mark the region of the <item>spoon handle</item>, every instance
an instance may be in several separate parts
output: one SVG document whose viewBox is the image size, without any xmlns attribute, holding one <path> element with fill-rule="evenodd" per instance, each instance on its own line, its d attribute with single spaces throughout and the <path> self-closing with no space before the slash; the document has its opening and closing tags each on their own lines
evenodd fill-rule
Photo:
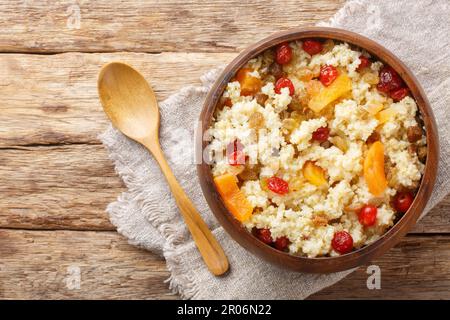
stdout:
<svg viewBox="0 0 450 320">
<path fill-rule="evenodd" d="M 228 260 L 221 246 L 213 235 L 195 207 L 178 182 L 169 166 L 159 145 L 155 143 L 147 143 L 143 141 L 144 146 L 151 152 L 158 163 L 162 171 L 165 176 L 180 211 L 186 223 L 196 245 L 205 263 L 210 271 L 217 276 L 224 274 L 228 270 L 229 266 Z"/>
</svg>

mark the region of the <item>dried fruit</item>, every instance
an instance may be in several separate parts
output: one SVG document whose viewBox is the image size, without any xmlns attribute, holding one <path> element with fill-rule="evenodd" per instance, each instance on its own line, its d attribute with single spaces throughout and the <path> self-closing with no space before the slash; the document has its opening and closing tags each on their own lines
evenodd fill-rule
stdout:
<svg viewBox="0 0 450 320">
<path fill-rule="evenodd" d="M 407 128 L 407 136 L 408 140 L 410 143 L 414 143 L 418 141 L 422 138 L 423 131 L 422 130 L 419 126 L 415 125 L 417 126 L 411 126 Z"/>
<path fill-rule="evenodd" d="M 325 177 L 325 170 L 318 166 L 313 162 L 311 161 L 306 161 L 303 167 L 302 172 L 304 177 L 312 184 L 317 186 L 321 186 L 327 184 L 327 181 Z"/>
<path fill-rule="evenodd" d="M 238 220 L 242 222 L 248 220 L 251 216 L 253 211 L 253 207 L 238 187 L 237 180 L 235 176 L 231 174 L 226 174 L 214 178 L 214 182 L 219 193 L 225 205 L 232 215 Z"/>
<path fill-rule="evenodd" d="M 384 169 L 384 145 L 379 141 L 375 141 L 370 147 L 364 160 L 364 177 L 367 184 L 369 190 L 373 195 L 378 196 L 382 195 L 387 186 L 387 182 Z"/>
<path fill-rule="evenodd" d="M 338 77 L 339 73 L 337 69 L 334 66 L 330 65 L 326 65 L 322 67 L 320 71 L 320 75 L 319 79 L 324 86 L 328 86 Z"/>
<path fill-rule="evenodd" d="M 359 222 L 364 226 L 367 227 L 374 225 L 376 221 L 377 213 L 377 207 L 369 204 L 362 207 L 358 215 Z"/>
<path fill-rule="evenodd" d="M 369 60 L 370 59 L 364 56 L 362 54 L 359 58 L 361 62 L 360 63 L 360 64 L 356 70 L 359 71 L 363 70 L 365 68 L 369 67 L 371 65 L 371 61 Z"/>
<path fill-rule="evenodd" d="M 303 41 L 302 46 L 303 50 L 308 53 L 308 54 L 313 55 L 317 54 L 321 52 L 323 48 L 321 42 L 315 40 L 309 39 Z"/>
<path fill-rule="evenodd" d="M 324 87 L 319 80 L 311 80 L 305 84 L 307 94 L 311 97 L 313 97 L 319 94 Z"/>
<path fill-rule="evenodd" d="M 396 102 L 397 102 L 403 99 L 404 98 L 409 94 L 409 90 L 406 88 L 398 88 L 400 89 L 393 90 L 389 93 L 391 98 Z"/>
<path fill-rule="evenodd" d="M 268 97 L 267 95 L 260 92 L 258 92 L 255 96 L 256 101 L 259 105 L 264 106 L 266 101 L 267 101 Z"/>
<path fill-rule="evenodd" d="M 291 96 L 294 95 L 295 91 L 295 89 L 293 84 L 290 79 L 282 77 L 278 79 L 275 85 L 275 92 L 280 95 L 282 87 L 283 88 L 287 88 L 289 89 L 289 93 Z"/>
<path fill-rule="evenodd" d="M 323 127 L 319 128 L 312 133 L 312 139 L 319 142 L 323 142 L 328 140 L 329 134 L 330 131 L 328 127 Z"/>
<path fill-rule="evenodd" d="M 314 78 L 314 74 L 312 70 L 306 67 L 302 67 L 304 68 L 300 68 L 297 72 L 297 77 L 302 81 L 306 82 L 311 80 Z"/>
<path fill-rule="evenodd" d="M 283 43 L 278 46 L 276 50 L 276 54 L 275 58 L 277 63 L 281 65 L 286 64 L 290 62 L 292 58 L 292 50 L 288 43 Z"/>
<path fill-rule="evenodd" d="M 266 228 L 261 228 L 263 229 L 255 229 L 254 231 L 254 235 L 261 241 L 266 244 L 271 245 L 273 241 L 270 229 Z"/>
<path fill-rule="evenodd" d="M 375 115 L 375 117 L 378 121 L 380 125 L 385 123 L 395 117 L 396 113 L 395 109 L 389 107 L 379 112 Z"/>
<path fill-rule="evenodd" d="M 285 133 L 290 133 L 294 131 L 299 125 L 299 121 L 296 120 L 292 118 L 287 118 L 282 121 L 282 131 Z"/>
<path fill-rule="evenodd" d="M 393 90 L 399 89 L 399 88 L 403 87 L 403 82 L 399 75 L 398 74 L 392 67 L 388 66 L 384 66 L 380 71 L 379 76 L 379 82 L 377 86 L 377 89 L 382 92 L 387 93 L 388 93 Z"/>
<path fill-rule="evenodd" d="M 267 185 L 268 189 L 277 194 L 282 195 L 287 194 L 289 191 L 289 186 L 287 182 L 280 178 L 275 176 L 273 176 L 267 180 Z"/>
<path fill-rule="evenodd" d="M 393 203 L 396 210 L 401 213 L 406 213 L 411 205 L 414 199 L 414 197 L 411 192 L 407 191 L 403 192 L 399 192 L 394 198 L 394 203 Z"/>
<path fill-rule="evenodd" d="M 270 65 L 269 69 L 269 73 L 271 74 L 276 78 L 274 79 L 278 79 L 282 77 L 284 73 L 281 65 L 275 62 L 274 62 Z"/>
<path fill-rule="evenodd" d="M 238 177 L 241 181 L 256 180 L 258 179 L 260 170 L 260 165 L 256 164 L 252 165 L 246 163 L 246 164 L 243 171 L 242 172 L 238 174 Z"/>
<path fill-rule="evenodd" d="M 328 87 L 325 87 L 317 94 L 312 97 L 308 105 L 310 109 L 317 113 L 319 112 L 329 104 L 352 90 L 352 81 L 345 73 L 341 73 Z"/>
<path fill-rule="evenodd" d="M 250 74 L 252 70 L 248 68 L 243 68 L 238 71 L 238 72 L 236 76 L 236 80 L 240 83 L 241 93 L 242 96 L 249 96 L 254 95 L 258 92 L 259 92 L 262 86 L 262 82 L 261 79 L 255 77 Z"/>
<path fill-rule="evenodd" d="M 264 127 L 265 120 L 263 114 L 259 112 L 254 112 L 249 118 L 249 127 L 254 129 L 257 130 L 263 127 Z"/>
<path fill-rule="evenodd" d="M 362 80 L 371 85 L 375 85 L 379 83 L 379 78 L 377 74 L 376 73 L 368 72 L 362 76 Z"/>
<path fill-rule="evenodd" d="M 419 146 L 417 153 L 419 159 L 423 164 L 426 160 L 427 154 L 427 150 L 426 146 L 421 146 L 420 148 Z"/>
<path fill-rule="evenodd" d="M 375 115 L 379 112 L 384 108 L 384 106 L 381 102 L 375 101 L 368 101 L 363 107 L 369 114 L 374 115 Z"/>
<path fill-rule="evenodd" d="M 322 52 L 324 54 L 333 50 L 335 44 L 333 40 L 332 39 L 328 39 L 323 43 L 323 47 Z"/>
<path fill-rule="evenodd" d="M 350 252 L 353 248 L 353 239 L 351 235 L 348 232 L 344 231 L 339 231 L 335 233 L 331 243 L 334 250 L 341 254 L 344 254 Z"/>
<path fill-rule="evenodd" d="M 333 136 L 335 137 L 331 137 L 330 140 L 333 144 L 343 152 L 345 153 L 348 149 L 348 144 L 345 138 L 343 138 L 339 136 Z"/>
<path fill-rule="evenodd" d="M 312 218 L 312 222 L 315 227 L 326 226 L 328 225 L 328 219 L 324 216 L 320 215 L 316 215 Z"/>
<path fill-rule="evenodd" d="M 290 242 L 288 238 L 286 236 L 282 236 L 282 237 L 277 238 L 274 243 L 274 247 L 279 250 L 281 251 L 285 251 L 287 248 Z"/>
</svg>

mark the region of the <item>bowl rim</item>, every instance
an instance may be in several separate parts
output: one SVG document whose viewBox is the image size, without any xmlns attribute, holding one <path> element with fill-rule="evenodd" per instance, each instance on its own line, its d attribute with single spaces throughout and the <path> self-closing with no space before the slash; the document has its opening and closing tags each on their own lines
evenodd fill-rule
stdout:
<svg viewBox="0 0 450 320">
<path fill-rule="evenodd" d="M 403 236 L 413 227 L 423 211 L 431 195 L 436 179 L 439 155 L 438 131 L 432 110 L 423 89 L 414 75 L 404 63 L 386 48 L 372 40 L 356 33 L 341 29 L 324 27 L 303 27 L 275 33 L 248 47 L 229 63 L 219 76 L 209 91 L 203 106 L 196 134 L 197 173 L 203 193 L 211 210 L 219 222 L 231 237 L 245 249 L 271 263 L 294 271 L 314 273 L 328 273 L 346 270 L 359 266 L 379 256 L 398 243 Z M 310 258 L 302 256 L 297 256 L 277 250 L 263 243 L 257 239 L 237 220 L 227 210 L 214 184 L 210 165 L 203 160 L 203 151 L 209 143 L 202 138 L 212 122 L 212 116 L 217 104 L 227 84 L 237 71 L 251 59 L 266 50 L 284 42 L 304 39 L 306 38 L 316 38 L 331 39 L 348 43 L 368 52 L 379 60 L 395 69 L 400 75 L 407 85 L 418 106 L 423 119 L 426 132 L 427 148 L 427 157 L 421 182 L 413 203 L 408 211 L 388 230 L 377 240 L 370 244 L 346 254 L 333 257 L 320 257 Z"/>
</svg>

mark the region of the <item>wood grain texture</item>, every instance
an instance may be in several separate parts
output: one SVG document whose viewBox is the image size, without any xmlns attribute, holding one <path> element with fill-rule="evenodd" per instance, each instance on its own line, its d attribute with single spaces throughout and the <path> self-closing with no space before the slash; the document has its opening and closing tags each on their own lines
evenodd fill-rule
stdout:
<svg viewBox="0 0 450 320">
<path fill-rule="evenodd" d="M 168 291 L 168 284 L 164 282 L 169 276 L 163 259 L 142 250 L 129 245 L 121 236 L 114 232 L 38 231 L 0 230 L 0 257 L 0 297 L 10 299 L 127 299 L 176 298 Z M 73 268 L 79 268 L 81 277 L 80 288 L 73 281 L 77 270 Z"/>
<path fill-rule="evenodd" d="M 122 181 L 118 178 L 103 146 L 99 145 L 69 145 L 71 146 L 37 147 L 26 147 L 0 150 L 0 216 L 0 227 L 33 229 L 37 228 L 48 229 L 110 230 L 114 230 L 105 211 L 107 204 L 115 200 L 124 189 Z"/>
<path fill-rule="evenodd" d="M 254 1 L 242 1 L 236 0 L 218 1 L 196 0 L 184 1 L 133 0 L 117 1 L 106 0 L 94 1 L 57 1 L 45 0 L 41 1 L 0 1 L 1 18 L 0 23 L 0 52 L 59 52 L 74 51 L 95 52 L 130 51 L 139 52 L 186 51 L 231 52 L 241 50 L 246 46 L 276 31 L 313 24 L 330 17 L 342 6 L 345 0 L 309 0 L 300 2 L 295 0 L 283 1 L 282 5 L 276 0 Z"/>
<path fill-rule="evenodd" d="M 360 268 L 353 274 L 333 286 L 313 295 L 310 299 L 428 299 L 450 299 L 450 238 L 446 236 L 423 237 L 415 236 L 407 236 L 397 245 L 380 258 L 373 261 L 368 265 L 379 265 L 381 273 L 381 290 L 367 290 L 367 265 Z"/>
<path fill-rule="evenodd" d="M 0 109 L 0 147 L 22 145 L 74 143 L 98 143 L 97 137 L 104 129 L 108 123 L 100 104 L 97 92 L 97 76 L 102 65 L 108 62 L 120 60 L 128 63 L 139 70 L 152 85 L 160 101 L 184 86 L 200 84 L 200 76 L 210 69 L 229 61 L 236 55 L 232 53 L 215 54 L 195 53 L 173 53 L 151 54 L 133 53 L 99 54 L 65 53 L 67 54 L 44 55 L 0 54 L 0 91 L 2 98 Z"/>
<path fill-rule="evenodd" d="M 66 145 L 23 147 L 11 147 L 0 150 L 0 217 L 0 228 L 51 229 L 90 230 L 114 230 L 105 212 L 106 205 L 115 200 L 120 193 L 125 190 L 123 183 L 116 173 L 104 147 L 98 144 L 89 145 L 81 144 Z M 449 196 L 435 208 L 413 229 L 413 233 L 450 233 L 450 196 Z"/>
<path fill-rule="evenodd" d="M 131 246 L 119 235 L 113 232 L 38 231 L 0 230 L 0 255 L 2 259 L 0 263 L 0 297 L 10 299 L 59 299 L 63 298 L 80 299 L 173 299 L 177 297 L 170 294 L 168 284 L 163 282 L 170 276 L 163 260 L 149 253 Z M 408 236 L 396 247 L 381 258 L 373 262 L 381 268 L 381 290 L 368 290 L 366 284 L 367 278 L 366 267 L 361 268 L 341 282 L 311 297 L 313 299 L 348 299 L 353 298 L 364 299 L 427 298 L 450 299 L 450 236 L 422 237 L 412 237 Z M 79 267 L 81 276 L 80 288 L 71 290 L 67 285 L 71 273 L 69 267 Z"/>
</svg>

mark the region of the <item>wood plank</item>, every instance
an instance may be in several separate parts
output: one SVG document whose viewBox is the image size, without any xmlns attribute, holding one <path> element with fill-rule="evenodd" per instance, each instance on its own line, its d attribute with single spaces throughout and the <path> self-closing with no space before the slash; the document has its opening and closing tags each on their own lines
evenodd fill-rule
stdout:
<svg viewBox="0 0 450 320">
<path fill-rule="evenodd" d="M 277 31 L 299 26 L 312 25 L 333 15 L 343 4 L 345 0 L 305 0 L 300 3 L 296 0 L 278 1 L 273 0 L 251 1 L 228 0 L 224 1 L 191 1 L 126 0 L 72 1 L 36 1 L 31 0 L 18 3 L 13 1 L 3 1 L 0 5 L 2 16 L 0 23 L 0 52 L 60 52 L 73 51 L 96 52 L 130 51 L 139 52 L 184 51 L 235 52 Z"/>
<path fill-rule="evenodd" d="M 184 86 L 200 84 L 200 76 L 208 70 L 231 60 L 236 55 L 232 53 L 211 54 L 199 53 L 173 53 L 151 54 L 133 53 L 95 54 L 66 53 L 68 54 L 46 55 L 0 54 L 0 93 L 2 97 L 0 108 L 0 147 L 21 145 L 40 144 L 83 143 L 98 143 L 97 137 L 104 129 L 108 123 L 100 105 L 97 94 L 97 75 L 102 65 L 108 62 L 120 60 L 130 63 L 142 72 L 152 84 L 160 101 Z"/>
<path fill-rule="evenodd" d="M 0 226 L 9 228 L 44 229 L 114 230 L 114 228 L 109 221 L 105 209 L 108 204 L 116 199 L 124 189 L 122 181 L 115 173 L 112 162 L 108 158 L 106 151 L 102 145 L 69 145 L 71 146 L 41 147 L 0 150 L 0 206 Z"/>
<path fill-rule="evenodd" d="M 381 273 L 381 290 L 367 289 L 367 266 L 362 267 L 342 281 L 310 297 L 312 299 L 438 299 L 450 299 L 450 238 L 446 236 L 423 237 L 417 236 L 407 236 L 402 242 L 379 259 L 374 261 L 369 265 L 379 265 Z"/>
<path fill-rule="evenodd" d="M 146 299 L 150 298 L 171 299 L 176 297 L 169 294 L 168 285 L 164 282 L 169 276 L 164 261 L 150 253 L 135 248 L 127 244 L 121 236 L 113 232 L 36 231 L 0 230 L 0 255 L 2 259 L 0 263 L 0 298 L 41 299 L 58 299 L 62 298 L 81 299 Z M 368 290 L 366 286 L 367 275 L 364 267 L 341 282 L 313 296 L 312 299 L 348 299 L 352 298 L 367 299 L 392 299 L 396 298 L 409 299 L 450 299 L 450 236 L 421 237 L 409 235 L 401 244 L 373 263 L 381 267 L 381 290 Z M 69 267 L 79 267 L 81 276 L 80 288 L 71 290 L 66 285 L 70 271 Z"/>
<path fill-rule="evenodd" d="M 115 230 L 108 220 L 105 210 L 108 203 L 114 201 L 121 192 L 125 190 L 123 183 L 114 171 L 113 164 L 108 158 L 105 148 L 101 145 L 83 145 L 75 144 L 69 145 L 30 147 L 19 147 L 0 149 L 0 212 L 0 227 L 9 228 L 42 229 L 99 230 Z M 450 195 L 444 201 L 419 223 L 413 232 L 418 233 L 450 233 L 450 216 L 446 213 L 450 212 Z"/>
<path fill-rule="evenodd" d="M 40 232 L 0 230 L 0 254 L 2 258 L 0 262 L 0 297 L 10 299 L 135 299 L 140 298 L 145 299 L 158 298 L 171 299 L 177 298 L 169 293 L 168 286 L 163 280 L 168 279 L 169 274 L 162 259 L 152 254 L 131 246 L 119 235 L 113 232 L 38 231 Z M 75 283 L 78 267 L 81 280 L 79 290 Z"/>
</svg>

